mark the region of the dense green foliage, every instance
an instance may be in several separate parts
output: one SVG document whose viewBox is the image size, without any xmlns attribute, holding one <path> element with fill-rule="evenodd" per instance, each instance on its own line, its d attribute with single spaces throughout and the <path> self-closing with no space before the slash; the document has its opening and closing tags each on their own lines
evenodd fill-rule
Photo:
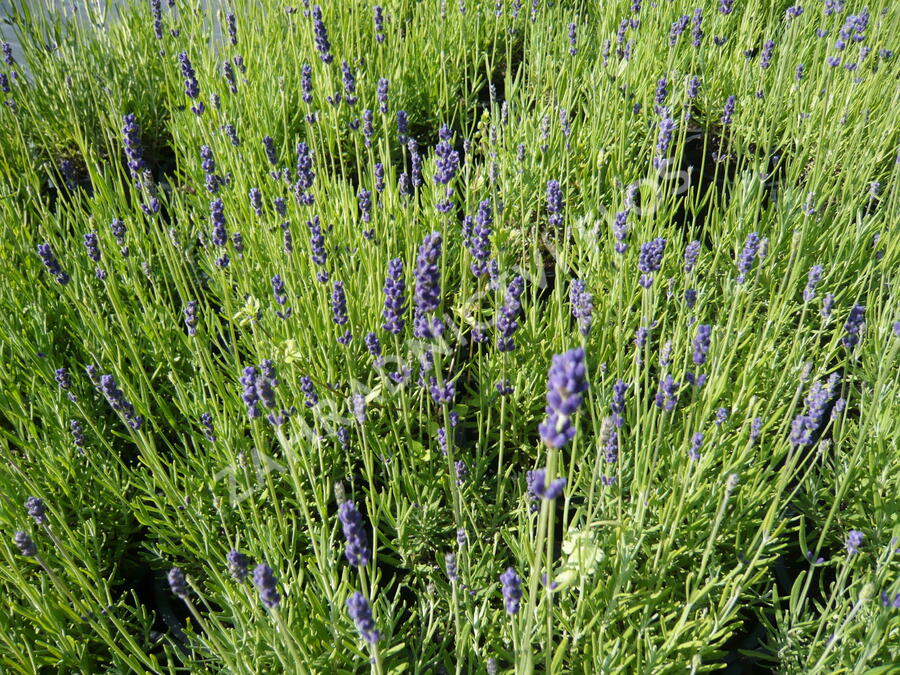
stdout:
<svg viewBox="0 0 900 675">
<path fill-rule="evenodd" d="M 162 1 L 160 39 L 154 33 L 154 2 L 36 12 L 17 1 L 3 34 L 23 45 L 15 63 L 0 63 L 7 85 L 0 117 L 0 661 L 1 672 L 417 672 L 682 672 L 889 673 L 900 660 L 900 343 L 900 193 L 900 10 L 889 2 L 808 3 L 796 17 L 787 3 L 747 2 L 383 1 L 384 30 L 377 31 L 369 1 L 345 0 L 321 5 L 334 61 L 319 58 L 311 6 L 264 0 L 218 8 L 197 0 Z M 551 449 L 540 434 L 552 356 L 584 346 L 588 381 L 571 442 Z M 440 232 L 440 340 L 413 337 L 413 311 L 418 249 L 430 232 Z M 385 275 L 394 257 L 405 262 L 406 328 L 396 335 L 382 329 Z M 251 579 L 234 579 L 225 560 L 232 549 L 272 566 L 281 602 L 267 609 Z M 350 565 L 337 506 L 347 498 L 359 507 L 372 554 L 366 565 Z M 278 377 L 250 381 L 274 391 L 276 406 L 250 419 L 242 376 L 270 358 Z M 473 275 L 477 252 L 465 222 L 491 200 L 490 274 Z M 516 274 L 524 284 L 514 350 L 498 350 L 498 319 Z M 406 111 L 422 162 L 422 185 L 410 194 L 400 184 L 413 169 L 413 153 L 397 132 L 397 111 Z M 367 597 L 380 640 L 364 641 L 345 605 L 355 591 Z M 558 499 L 530 499 L 527 472 L 543 467 L 567 483 Z M 460 160 L 448 199 L 435 148 L 444 124 Z M 130 175 L 123 117 L 134 113 L 146 168 Z M 299 142 L 312 150 L 311 204 L 295 198 Z M 592 326 L 581 331 L 570 300 L 575 279 L 592 295 Z M 511 566 L 521 578 L 522 603 L 509 614 L 498 577 Z M 660 268 L 648 273 L 641 247 L 659 236 L 666 240 Z M 188 578 L 187 600 L 172 595 L 165 573 L 177 565 Z M 334 324 L 334 281 L 345 285 L 348 322 Z M 228 245 L 217 242 L 210 201 L 222 201 Z M 196 69 L 199 98 L 186 96 L 181 51 Z M 328 262 L 313 262 L 313 216 L 320 222 Z M 37 252 L 45 242 L 69 281 L 61 285 Z M 620 427 L 611 418 L 615 383 L 627 384 Z M 700 326 L 712 326 L 706 363 L 695 357 Z M 87 367 L 112 375 L 120 393 L 91 383 Z M 456 386 L 449 403 L 432 394 L 430 377 Z M 33 519 L 24 506 L 30 496 L 43 500 L 47 514 Z M 358 102 L 349 104 L 342 60 L 353 74 Z M 32 538 L 38 555 L 20 555 L 19 530 Z M 365 348 L 369 331 L 381 338 L 381 361 Z M 360 190 L 369 191 L 371 223 L 362 221 Z M 550 181 L 560 182 L 563 209 L 555 209 Z M 685 264 L 685 249 L 699 241 L 697 264 Z M 388 79 L 387 112 L 378 97 L 379 78 Z M 304 101 L 304 64 L 311 66 L 311 97 Z M 186 325 L 185 309 L 194 301 L 197 325 Z M 265 136 L 273 138 L 275 164 L 266 159 Z M 236 17 L 236 45 L 227 30 L 230 10 Z M 96 232 L 99 261 L 84 244 Z M 685 31 L 669 39 L 681 15 Z"/>
</svg>

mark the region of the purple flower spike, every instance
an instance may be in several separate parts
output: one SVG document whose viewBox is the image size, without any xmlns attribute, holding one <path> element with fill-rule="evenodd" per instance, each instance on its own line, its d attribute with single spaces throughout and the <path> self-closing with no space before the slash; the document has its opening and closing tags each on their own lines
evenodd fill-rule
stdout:
<svg viewBox="0 0 900 675">
<path fill-rule="evenodd" d="M 575 436 L 575 430 L 570 418 L 580 406 L 582 401 L 582 395 L 588 388 L 586 376 L 585 353 L 582 347 L 554 356 L 548 375 L 546 417 L 539 428 L 542 439 L 549 447 L 562 448 Z"/>
<path fill-rule="evenodd" d="M 639 282 L 642 287 L 648 288 L 652 285 L 653 281 L 652 273 L 659 271 L 665 249 L 666 240 L 660 237 L 652 240 L 642 245 L 639 257 L 638 266 L 639 270 L 642 274 Z"/>
<path fill-rule="evenodd" d="M 257 216 L 263 216 L 262 207 L 262 194 L 258 188 L 251 188 L 249 191 L 249 198 L 251 206 L 254 210 Z"/>
<path fill-rule="evenodd" d="M 549 214 L 548 223 L 551 227 L 560 227 L 563 222 L 563 200 L 562 193 L 559 181 L 551 180 L 547 184 L 546 194 L 547 204 L 547 209 Z"/>
<path fill-rule="evenodd" d="M 345 326 L 348 322 L 346 295 L 344 289 L 343 282 L 339 281 L 335 281 L 333 285 L 332 301 L 333 319 L 335 324 L 339 326 Z M 338 338 L 338 341 L 344 344 L 348 343 L 351 336 L 349 330 L 343 336 Z"/>
<path fill-rule="evenodd" d="M 357 102 L 356 91 L 356 82 L 355 77 L 349 65 L 346 61 L 342 61 L 341 67 L 342 73 L 342 79 L 345 91 L 344 100 L 348 106 L 353 106 Z"/>
<path fill-rule="evenodd" d="M 518 613 L 522 592 L 520 588 L 521 580 L 512 567 L 508 567 L 506 571 L 500 575 L 500 580 L 502 587 L 501 591 L 504 599 L 506 610 L 509 614 L 514 615 Z"/>
<path fill-rule="evenodd" d="M 403 261 L 396 257 L 389 262 L 387 275 L 384 285 L 385 300 L 382 315 L 385 321 L 382 327 L 387 332 L 397 335 L 402 332 L 405 324 L 403 317 L 405 313 L 405 284 L 403 274 Z"/>
<path fill-rule="evenodd" d="M 667 374 L 660 382 L 659 389 L 655 397 L 655 403 L 659 408 L 663 409 L 667 412 L 672 412 L 677 404 L 678 398 L 678 391 L 680 383 L 674 380 L 671 374 Z"/>
<path fill-rule="evenodd" d="M 751 232 L 747 237 L 744 247 L 737 264 L 739 274 L 736 279 L 737 283 L 744 283 L 748 275 L 752 268 L 753 263 L 759 251 L 760 245 L 760 238 L 757 232 Z"/>
<path fill-rule="evenodd" d="M 322 19 L 322 13 L 320 5 L 315 5 L 313 9 L 314 31 L 316 49 L 318 50 L 321 61 L 326 64 L 330 64 L 333 60 L 333 56 L 330 52 L 331 46 L 328 37 L 327 30 Z"/>
<path fill-rule="evenodd" d="M 376 94 L 379 102 L 379 112 L 386 115 L 389 111 L 388 102 L 388 97 L 389 81 L 385 78 L 380 78 L 378 82 Z"/>
<path fill-rule="evenodd" d="M 85 444 L 85 439 L 81 423 L 77 420 L 74 419 L 70 421 L 70 431 L 73 439 L 73 443 L 76 447 L 83 448 Z"/>
<path fill-rule="evenodd" d="M 622 255 L 627 251 L 628 246 L 626 240 L 628 232 L 627 221 L 629 210 L 627 209 L 616 213 L 614 219 L 612 228 L 614 237 L 616 241 L 614 249 L 616 253 Z"/>
<path fill-rule="evenodd" d="M 493 221 L 490 199 L 481 201 L 472 229 L 472 236 L 468 238 L 467 246 L 474 259 L 470 266 L 473 275 L 480 277 L 487 273 L 491 247 L 490 238 L 492 232 L 491 228 Z"/>
<path fill-rule="evenodd" d="M 700 48 L 702 38 L 704 34 L 701 27 L 702 23 L 702 11 L 700 8 L 696 8 L 693 16 L 692 41 L 692 46 Z"/>
<path fill-rule="evenodd" d="M 669 162 L 666 156 L 670 147 L 673 134 L 676 127 L 675 121 L 671 117 L 667 116 L 659 122 L 659 131 L 656 150 L 657 154 L 653 161 L 654 168 L 658 170 L 666 167 Z"/>
<path fill-rule="evenodd" d="M 703 365 L 706 361 L 709 348 L 712 328 L 710 325 L 699 325 L 693 343 L 693 363 L 696 365 Z"/>
<path fill-rule="evenodd" d="M 731 124 L 736 101 L 736 97 L 734 95 L 730 95 L 726 100 L 721 118 L 721 122 L 723 125 L 727 125 Z"/>
<path fill-rule="evenodd" d="M 439 309 L 441 292 L 440 283 L 440 272 L 438 264 L 442 249 L 442 240 L 440 232 L 433 232 L 427 236 L 420 247 L 414 274 L 415 280 L 414 301 L 415 305 L 414 332 L 415 337 L 428 339 L 439 336 L 442 332 L 443 327 L 440 319 L 436 318 L 430 321 L 428 315 L 434 313 Z"/>
<path fill-rule="evenodd" d="M 672 48 L 676 45 L 680 36 L 685 30 L 691 18 L 689 15 L 682 15 L 671 24 L 669 35 L 669 44 Z"/>
<path fill-rule="evenodd" d="M 329 276 L 326 269 L 327 259 L 324 240 L 318 216 L 314 216 L 311 220 L 307 221 L 307 225 L 310 231 L 311 239 L 311 256 L 312 260 L 320 270 L 317 274 L 317 280 L 322 283 L 328 282 Z"/>
<path fill-rule="evenodd" d="M 167 577 L 171 591 L 173 594 L 182 599 L 187 599 L 188 595 L 188 586 L 182 570 L 177 567 L 173 567 L 168 573 Z"/>
<path fill-rule="evenodd" d="M 18 531 L 14 533 L 13 542 L 19 551 L 20 555 L 27 557 L 34 557 L 37 553 L 36 547 L 33 541 L 27 533 L 23 531 Z"/>
<path fill-rule="evenodd" d="M 375 629 L 375 623 L 372 617 L 371 609 L 367 600 L 360 592 L 356 592 L 349 597 L 346 602 L 348 613 L 355 624 L 362 638 L 367 642 L 371 644 L 376 644 L 381 637 L 380 632 Z"/>
<path fill-rule="evenodd" d="M 352 566 L 366 566 L 371 558 L 371 551 L 362 518 L 354 502 L 346 501 L 339 505 L 339 517 L 346 542 L 345 556 Z"/>
<path fill-rule="evenodd" d="M 375 34 L 375 38 L 378 43 L 381 44 L 385 41 L 384 26 L 384 15 L 382 6 L 376 5 L 373 9 L 373 15 Z"/>
<path fill-rule="evenodd" d="M 42 500 L 38 497 L 30 496 L 25 503 L 25 507 L 27 512 L 34 520 L 37 525 L 41 525 L 45 523 L 46 517 L 46 508 Z"/>
<path fill-rule="evenodd" d="M 770 65 L 775 46 L 774 40 L 767 40 L 763 46 L 760 61 L 760 69 L 767 69 Z"/>
<path fill-rule="evenodd" d="M 260 563 L 254 570 L 253 575 L 253 580 L 259 592 L 261 601 L 266 608 L 273 609 L 280 605 L 281 598 L 276 588 L 277 581 L 271 567 L 264 563 Z"/>
<path fill-rule="evenodd" d="M 133 179 L 136 180 L 140 177 L 141 173 L 147 169 L 147 165 L 143 157 L 143 150 L 140 138 L 140 127 L 133 112 L 123 116 L 123 127 L 122 131 L 123 135 L 125 153 L 129 170 Z"/>
<path fill-rule="evenodd" d="M 700 241 L 694 240 L 686 246 L 684 257 L 684 271 L 690 273 L 694 268 L 698 259 L 701 247 Z"/>
<path fill-rule="evenodd" d="M 200 90 L 196 75 L 188 56 L 186 52 L 181 52 L 178 56 L 184 81 L 185 93 L 190 99 L 195 100 L 199 97 Z M 191 110 L 198 116 L 204 112 L 205 108 L 203 102 L 198 101 L 192 106 Z"/>
<path fill-rule="evenodd" d="M 613 390 L 612 401 L 610 405 L 613 423 L 617 428 L 621 428 L 624 424 L 625 402 L 625 395 L 629 386 L 623 380 L 619 379 L 613 386 Z"/>
<path fill-rule="evenodd" d="M 43 263 L 47 270 L 57 281 L 61 285 L 65 285 L 69 282 L 69 277 L 62 269 L 59 263 L 54 255 L 49 243 L 44 243 L 37 246 L 38 253 L 41 258 Z"/>
<path fill-rule="evenodd" d="M 700 84 L 700 79 L 696 76 L 692 76 L 687 85 L 687 96 L 689 100 L 695 100 L 699 92 Z"/>
<path fill-rule="evenodd" d="M 593 307 L 592 296 L 586 289 L 583 281 L 577 279 L 572 281 L 570 288 L 570 301 L 573 317 L 577 320 L 581 334 L 585 337 L 589 335 L 592 324 Z"/>
<path fill-rule="evenodd" d="M 862 544 L 864 537 L 864 533 L 856 530 L 850 530 L 849 534 L 846 541 L 846 547 L 849 555 L 851 556 L 859 553 L 859 548 Z"/>
<path fill-rule="evenodd" d="M 236 550 L 231 550 L 226 556 L 228 568 L 231 574 L 237 581 L 242 582 L 248 574 L 248 568 L 251 560 L 244 554 Z"/>
<path fill-rule="evenodd" d="M 452 381 L 445 382 L 443 387 L 438 385 L 436 378 L 431 377 L 430 390 L 432 397 L 436 403 L 440 405 L 445 404 L 452 404 L 455 397 L 455 383 Z"/>
<path fill-rule="evenodd" d="M 520 299 L 524 288 L 524 281 L 522 277 L 517 275 L 509 284 L 503 304 L 499 311 L 496 322 L 497 334 L 497 344 L 499 352 L 509 352 L 515 350 L 515 344 L 513 337 L 519 325 L 517 319 L 521 309 Z"/>
<path fill-rule="evenodd" d="M 815 265 L 808 271 L 808 281 L 803 293 L 803 299 L 805 303 L 810 302 L 815 296 L 816 287 L 821 279 L 823 269 L 821 265 Z"/>
<path fill-rule="evenodd" d="M 297 159 L 297 181 L 294 186 L 295 198 L 298 204 L 310 206 L 314 203 L 314 195 L 309 192 L 313 184 L 315 178 L 315 174 L 312 169 L 313 163 L 312 151 L 307 144 L 303 142 L 299 142 L 296 147 Z"/>
<path fill-rule="evenodd" d="M 258 404 L 260 401 L 257 385 L 256 368 L 252 366 L 248 366 L 244 368 L 242 377 L 240 379 L 243 389 L 242 398 L 247 408 L 248 416 L 251 420 L 259 417 L 261 413 L 258 408 Z"/>
<path fill-rule="evenodd" d="M 105 396 L 108 402 L 113 409 L 121 414 L 127 423 L 135 430 L 139 430 L 143 422 L 142 418 L 136 415 L 134 407 L 117 385 L 114 378 L 111 374 L 100 376 L 99 383 L 99 389 Z"/>
<path fill-rule="evenodd" d="M 843 345 L 850 351 L 859 343 L 859 336 L 865 321 L 865 307 L 856 303 L 851 310 L 844 326 L 846 333 L 842 340 Z"/>
<path fill-rule="evenodd" d="M 704 436 L 701 432 L 696 432 L 693 436 L 690 450 L 689 451 L 689 457 L 691 461 L 698 461 L 700 457 L 700 450 L 702 447 Z"/>
</svg>

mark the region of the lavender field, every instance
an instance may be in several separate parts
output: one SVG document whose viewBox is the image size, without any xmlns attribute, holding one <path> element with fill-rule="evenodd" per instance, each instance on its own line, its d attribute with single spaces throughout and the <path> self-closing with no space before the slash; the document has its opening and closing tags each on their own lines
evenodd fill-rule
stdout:
<svg viewBox="0 0 900 675">
<path fill-rule="evenodd" d="M 719 0 L 382 0 L 239 0 L 7 1 L 0 31 L 0 673 L 843 673 L 900 674 L 900 47 L 900 6 L 892 2 Z"/>
</svg>

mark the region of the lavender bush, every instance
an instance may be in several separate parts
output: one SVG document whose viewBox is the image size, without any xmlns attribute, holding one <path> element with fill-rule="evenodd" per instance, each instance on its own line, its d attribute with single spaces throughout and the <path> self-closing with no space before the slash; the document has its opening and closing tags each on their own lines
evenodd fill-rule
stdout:
<svg viewBox="0 0 900 675">
<path fill-rule="evenodd" d="M 897 43 L 900 15 L 889 3 L 828 2 L 774 7 L 759 0 L 552 2 L 185 2 L 65 3 L 53 11 L 16 11 L 0 22 L 0 506 L 3 672 L 452 673 L 677 673 L 739 668 L 790 673 L 890 673 L 900 661 L 900 351 Z"/>
</svg>

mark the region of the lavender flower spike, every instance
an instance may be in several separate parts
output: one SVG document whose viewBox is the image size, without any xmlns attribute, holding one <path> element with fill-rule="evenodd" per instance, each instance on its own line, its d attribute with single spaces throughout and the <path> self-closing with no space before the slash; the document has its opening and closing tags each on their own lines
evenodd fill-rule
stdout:
<svg viewBox="0 0 900 675">
<path fill-rule="evenodd" d="M 33 541 L 27 533 L 23 531 L 18 531 L 14 533 L 13 542 L 19 551 L 20 555 L 27 557 L 34 557 L 37 553 L 36 547 Z"/>
<path fill-rule="evenodd" d="M 137 179 L 143 171 L 147 170 L 147 165 L 143 157 L 143 151 L 140 138 L 140 127 L 133 112 L 123 116 L 123 136 L 125 153 L 129 170 L 133 179 Z"/>
<path fill-rule="evenodd" d="M 37 525 L 41 525 L 45 523 L 46 519 L 46 508 L 42 500 L 39 497 L 29 496 L 25 503 L 26 511 L 34 520 Z"/>
<path fill-rule="evenodd" d="M 326 64 L 330 64 L 333 60 L 333 56 L 330 52 L 331 46 L 328 37 L 327 30 L 322 19 L 322 13 L 320 5 L 315 5 L 313 8 L 314 32 L 316 49 L 318 50 L 321 61 Z"/>
<path fill-rule="evenodd" d="M 847 334 L 842 338 L 842 342 L 848 350 L 852 350 L 859 342 L 859 335 L 863 326 L 865 318 L 865 307 L 858 304 L 851 309 L 844 327 Z"/>
<path fill-rule="evenodd" d="M 585 353 L 582 347 L 554 356 L 548 375 L 546 417 L 539 428 L 542 439 L 549 447 L 562 448 L 574 437 L 575 430 L 570 418 L 580 406 L 582 401 L 582 395 L 588 388 L 586 377 Z"/>
<path fill-rule="evenodd" d="M 361 593 L 356 592 L 346 600 L 348 612 L 364 640 L 371 644 L 375 644 L 381 637 L 380 632 L 375 629 L 375 624 L 371 613 L 371 609 L 367 600 Z"/>
<path fill-rule="evenodd" d="M 572 281 L 570 288 L 570 301 L 573 317 L 577 320 L 581 334 L 585 337 L 589 335 L 592 323 L 593 306 L 591 294 L 586 289 L 583 281 L 577 279 Z"/>
<path fill-rule="evenodd" d="M 520 297 L 524 289 L 524 279 L 518 275 L 510 282 L 505 296 L 504 305 L 500 308 L 496 323 L 498 336 L 497 343 L 499 352 L 509 352 L 515 349 L 513 336 L 519 325 L 517 319 L 521 309 Z"/>
<path fill-rule="evenodd" d="M 321 269 L 317 274 L 317 280 L 321 283 L 326 283 L 329 278 L 328 272 L 325 268 L 327 264 L 327 254 L 325 248 L 325 241 L 322 232 L 319 217 L 315 216 L 310 220 L 306 222 L 309 229 L 311 238 L 311 255 L 312 261 Z"/>
<path fill-rule="evenodd" d="M 200 90 L 196 75 L 188 56 L 186 52 L 181 52 L 178 56 L 184 81 L 185 92 L 188 97 L 193 100 L 198 98 Z M 192 106 L 191 110 L 198 116 L 204 112 L 205 108 L 203 102 L 198 101 Z"/>
<path fill-rule="evenodd" d="M 246 555 L 236 550 L 231 550 L 226 557 L 229 571 L 234 578 L 240 582 L 244 580 L 248 573 L 248 568 L 250 561 Z"/>
<path fill-rule="evenodd" d="M 344 289 L 343 282 L 339 281 L 335 281 L 333 286 L 332 303 L 333 317 L 335 324 L 342 327 L 348 323 L 346 296 Z M 337 338 L 341 344 L 347 344 L 352 337 L 351 331 L 347 330 L 342 337 Z"/>
<path fill-rule="evenodd" d="M 652 240 L 642 245 L 639 256 L 638 267 L 642 275 L 638 283 L 645 288 L 649 288 L 653 282 L 653 278 L 652 273 L 659 271 L 665 249 L 666 240 L 660 237 Z"/>
<path fill-rule="evenodd" d="M 737 264 L 739 274 L 736 279 L 737 283 L 744 283 L 752 267 L 755 258 L 759 250 L 760 242 L 760 238 L 757 232 L 751 232 L 747 237 L 744 247 Z"/>
<path fill-rule="evenodd" d="M 142 418 L 136 415 L 134 407 L 117 385 L 112 374 L 107 374 L 100 377 L 99 386 L 100 391 L 104 394 L 108 402 L 113 409 L 121 414 L 127 423 L 135 430 L 139 430 L 143 422 Z"/>
<path fill-rule="evenodd" d="M 823 269 L 821 265 L 814 265 L 809 271 L 807 284 L 803 292 L 803 299 L 805 303 L 810 302 L 815 296 L 816 287 L 821 279 Z"/>
<path fill-rule="evenodd" d="M 62 269 L 59 263 L 53 253 L 49 243 L 44 243 L 37 246 L 38 253 L 41 258 L 44 265 L 49 273 L 54 276 L 60 285 L 65 285 L 69 282 L 69 277 Z"/>
<path fill-rule="evenodd" d="M 549 214 L 548 223 L 551 227 L 560 227 L 563 222 L 563 200 L 561 188 L 559 181 L 551 180 L 547 184 L 546 194 L 547 204 L 547 209 Z"/>
<path fill-rule="evenodd" d="M 177 567 L 172 567 L 167 576 L 170 588 L 173 594 L 182 599 L 187 599 L 188 595 L 188 586 L 182 570 Z"/>
<path fill-rule="evenodd" d="M 703 365 L 706 361 L 710 343 L 710 339 L 712 328 L 710 325 L 699 325 L 693 343 L 693 363 L 696 365 Z"/>
<path fill-rule="evenodd" d="M 281 598 L 276 588 L 276 580 L 272 568 L 265 563 L 261 563 L 254 569 L 253 576 L 254 583 L 258 588 L 261 600 L 264 606 L 270 609 L 276 608 L 280 604 Z"/>
<path fill-rule="evenodd" d="M 502 594 L 504 599 L 506 610 L 509 614 L 514 615 L 518 613 L 522 592 L 520 588 L 521 580 L 512 567 L 508 567 L 506 571 L 500 575 L 500 581 L 502 585 Z"/>
<path fill-rule="evenodd" d="M 383 329 L 388 332 L 397 335 L 402 332 L 405 324 L 403 317 L 406 311 L 404 294 L 406 289 L 403 274 L 403 262 L 399 257 L 389 261 L 387 275 L 384 285 L 385 300 L 382 315 L 384 319 Z"/>
<path fill-rule="evenodd" d="M 354 566 L 366 566 L 371 558 L 371 551 L 361 515 L 352 501 L 345 501 L 339 505 L 339 518 L 341 522 L 343 533 L 347 543 L 345 551 L 345 555 L 349 563 Z"/>
<path fill-rule="evenodd" d="M 427 236 L 420 247 L 415 272 L 415 285 L 414 298 L 415 306 L 414 333 L 416 337 L 427 338 L 437 337 L 442 333 L 443 327 L 440 319 L 429 320 L 427 315 L 436 312 L 440 305 L 441 290 L 440 285 L 440 274 L 438 263 L 442 249 L 442 240 L 440 232 L 434 232 Z"/>
<path fill-rule="evenodd" d="M 474 226 L 472 230 L 472 235 L 468 240 L 466 244 L 474 260 L 470 265 L 472 273 L 477 277 L 485 275 L 488 270 L 488 259 L 490 255 L 490 237 L 492 232 L 491 227 L 493 221 L 490 200 L 486 199 L 480 203 L 477 215 L 474 221 Z"/>
</svg>

